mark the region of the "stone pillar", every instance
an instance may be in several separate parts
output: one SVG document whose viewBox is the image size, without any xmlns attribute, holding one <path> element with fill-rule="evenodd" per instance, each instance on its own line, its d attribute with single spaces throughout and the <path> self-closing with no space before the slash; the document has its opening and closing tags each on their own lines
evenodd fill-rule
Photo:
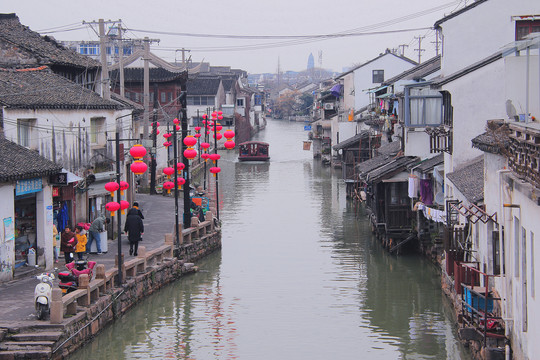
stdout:
<svg viewBox="0 0 540 360">
<path fill-rule="evenodd" d="M 90 293 L 89 284 L 90 280 L 88 274 L 81 274 L 78 279 L 79 287 L 78 285 L 79 289 L 85 289 L 86 291 L 86 295 L 84 296 L 79 297 L 77 301 L 78 304 L 82 306 L 89 306 L 90 304 Z"/>
<path fill-rule="evenodd" d="M 105 265 L 103 264 L 98 264 L 96 267 L 96 279 L 105 279 Z"/>
<path fill-rule="evenodd" d="M 210 226 L 211 231 L 215 231 L 214 230 L 213 213 L 211 211 L 207 211 L 207 214 L 206 212 L 205 217 L 206 221 L 210 221 L 211 223 L 211 228 Z"/>
<path fill-rule="evenodd" d="M 58 324 L 62 323 L 63 317 L 63 312 L 62 291 L 60 288 L 53 288 L 52 291 L 50 313 L 50 324 Z"/>
</svg>

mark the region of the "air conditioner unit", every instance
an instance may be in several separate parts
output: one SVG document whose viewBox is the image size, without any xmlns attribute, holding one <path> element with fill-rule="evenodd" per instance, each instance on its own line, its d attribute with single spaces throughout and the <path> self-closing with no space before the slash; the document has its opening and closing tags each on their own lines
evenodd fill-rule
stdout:
<svg viewBox="0 0 540 360">
<path fill-rule="evenodd" d="M 334 108 L 334 104 L 332 103 L 324 103 L 324 110 L 333 110 Z"/>
</svg>

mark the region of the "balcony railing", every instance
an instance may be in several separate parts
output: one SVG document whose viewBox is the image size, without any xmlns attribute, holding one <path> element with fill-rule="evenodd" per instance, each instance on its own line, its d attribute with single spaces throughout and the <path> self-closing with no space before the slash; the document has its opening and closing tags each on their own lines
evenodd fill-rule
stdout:
<svg viewBox="0 0 540 360">
<path fill-rule="evenodd" d="M 530 126 L 526 126 L 519 124 L 509 124 L 510 132 L 509 136 L 510 140 L 510 145 L 508 151 L 508 164 L 511 170 L 519 177 L 525 180 L 540 189 L 540 130 Z"/>
</svg>

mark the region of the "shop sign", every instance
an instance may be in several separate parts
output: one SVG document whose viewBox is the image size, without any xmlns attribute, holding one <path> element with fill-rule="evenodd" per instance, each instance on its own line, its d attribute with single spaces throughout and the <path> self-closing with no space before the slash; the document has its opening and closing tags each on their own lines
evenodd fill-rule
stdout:
<svg viewBox="0 0 540 360">
<path fill-rule="evenodd" d="M 68 175 L 67 173 L 63 173 L 61 172 L 50 176 L 49 181 L 51 184 L 58 185 L 67 185 Z"/>
<path fill-rule="evenodd" d="M 59 188 L 57 187 L 53 187 L 52 194 L 53 197 L 58 197 L 59 195 Z"/>
<path fill-rule="evenodd" d="M 42 183 L 42 178 L 35 178 L 31 179 L 17 180 L 16 187 L 16 196 L 32 193 L 39 192 L 41 191 L 43 186 Z"/>
</svg>

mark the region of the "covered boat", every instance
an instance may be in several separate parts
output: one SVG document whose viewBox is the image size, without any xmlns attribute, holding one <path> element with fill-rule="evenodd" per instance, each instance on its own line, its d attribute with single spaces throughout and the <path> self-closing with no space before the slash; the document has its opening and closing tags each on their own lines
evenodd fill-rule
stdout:
<svg viewBox="0 0 540 360">
<path fill-rule="evenodd" d="M 270 159 L 269 154 L 269 144 L 264 142 L 254 141 L 243 142 L 243 143 L 239 144 L 239 158 L 238 156 L 239 161 L 267 161 Z"/>
</svg>

